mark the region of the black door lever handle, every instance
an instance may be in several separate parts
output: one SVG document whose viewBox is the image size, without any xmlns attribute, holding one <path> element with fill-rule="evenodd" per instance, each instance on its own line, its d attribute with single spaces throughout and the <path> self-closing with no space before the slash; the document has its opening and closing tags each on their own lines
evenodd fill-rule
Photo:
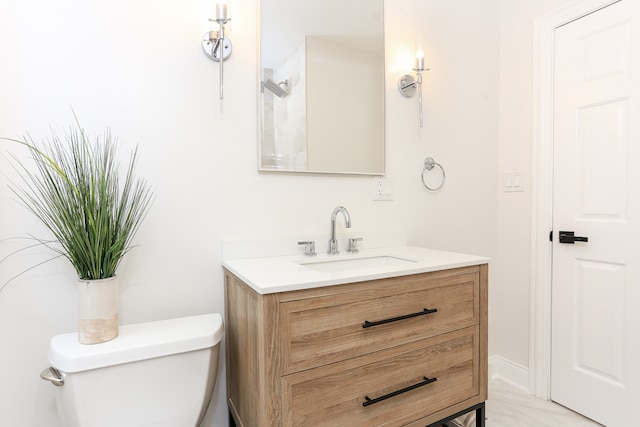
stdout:
<svg viewBox="0 0 640 427">
<path fill-rule="evenodd" d="M 573 231 L 560 231 L 559 234 L 559 242 L 562 243 L 573 244 L 577 241 L 578 242 L 588 242 L 588 237 L 576 236 L 575 236 Z"/>
</svg>

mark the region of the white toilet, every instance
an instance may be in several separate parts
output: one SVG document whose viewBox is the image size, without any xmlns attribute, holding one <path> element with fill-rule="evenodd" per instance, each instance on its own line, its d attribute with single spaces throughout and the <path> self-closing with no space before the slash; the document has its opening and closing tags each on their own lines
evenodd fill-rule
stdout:
<svg viewBox="0 0 640 427">
<path fill-rule="evenodd" d="M 208 406 L 213 392 L 217 374 L 220 342 L 224 332 L 221 314 L 215 313 L 203 315 L 137 324 L 120 326 L 118 338 L 102 344 L 84 345 L 78 343 L 77 333 L 58 335 L 51 339 L 48 356 L 51 367 L 42 372 L 41 377 L 56 385 L 56 397 L 59 416 L 64 427 L 196 427 L 200 425 Z"/>
</svg>

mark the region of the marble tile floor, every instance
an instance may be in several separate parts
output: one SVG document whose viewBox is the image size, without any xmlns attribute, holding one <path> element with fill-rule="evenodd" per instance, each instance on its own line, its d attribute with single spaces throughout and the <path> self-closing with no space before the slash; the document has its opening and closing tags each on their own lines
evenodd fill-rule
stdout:
<svg viewBox="0 0 640 427">
<path fill-rule="evenodd" d="M 533 397 L 520 389 L 500 380 L 494 380 L 489 383 L 489 398 L 486 404 L 486 427 L 602 427 L 601 425 L 570 410 L 558 404 Z M 475 426 L 475 416 L 455 422 L 450 423 L 450 427 Z"/>
</svg>

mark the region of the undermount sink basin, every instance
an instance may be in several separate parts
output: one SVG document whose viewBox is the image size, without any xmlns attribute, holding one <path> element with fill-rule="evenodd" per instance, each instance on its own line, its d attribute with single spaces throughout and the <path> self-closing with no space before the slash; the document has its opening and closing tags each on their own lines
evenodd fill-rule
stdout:
<svg viewBox="0 0 640 427">
<path fill-rule="evenodd" d="M 384 255 L 382 256 L 376 256 L 360 258 L 316 261 L 300 262 L 299 264 L 307 268 L 322 272 L 339 272 L 357 269 L 382 267 L 404 265 L 414 263 L 417 261 L 398 257 Z"/>
</svg>

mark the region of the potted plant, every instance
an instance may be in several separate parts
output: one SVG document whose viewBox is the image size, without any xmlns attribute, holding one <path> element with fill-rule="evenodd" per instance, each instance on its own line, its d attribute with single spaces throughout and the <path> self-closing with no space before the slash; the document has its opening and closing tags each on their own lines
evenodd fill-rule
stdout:
<svg viewBox="0 0 640 427">
<path fill-rule="evenodd" d="M 36 168 L 30 167 L 16 156 L 12 156 L 19 178 L 18 182 L 12 182 L 9 186 L 22 204 L 52 232 L 55 244 L 41 238 L 36 239 L 68 259 L 79 277 L 78 293 L 79 309 L 78 337 L 81 344 L 93 344 L 111 340 L 118 335 L 118 290 L 116 272 L 124 256 L 132 247 L 132 240 L 153 201 L 153 193 L 145 180 L 137 178 L 134 173 L 137 159 L 137 148 L 132 152 L 126 169 L 120 170 L 117 142 L 108 129 L 103 136 L 91 142 L 75 117 L 75 122 L 62 139 L 55 135 L 38 145 L 29 136 L 23 140 L 7 139 L 25 145 Z"/>
</svg>

